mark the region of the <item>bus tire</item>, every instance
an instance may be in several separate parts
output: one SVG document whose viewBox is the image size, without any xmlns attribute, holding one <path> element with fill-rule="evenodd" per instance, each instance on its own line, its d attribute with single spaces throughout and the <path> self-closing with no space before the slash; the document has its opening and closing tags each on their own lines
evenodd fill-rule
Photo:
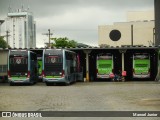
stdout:
<svg viewBox="0 0 160 120">
<path fill-rule="evenodd" d="M 46 82 L 46 86 L 50 86 L 50 83 Z"/>
<path fill-rule="evenodd" d="M 160 80 L 157 78 L 155 78 L 155 81 L 158 82 Z"/>
<path fill-rule="evenodd" d="M 70 81 L 66 82 L 65 81 L 65 86 L 69 86 L 70 85 Z"/>
<path fill-rule="evenodd" d="M 14 83 L 10 82 L 10 86 L 14 86 Z"/>
</svg>

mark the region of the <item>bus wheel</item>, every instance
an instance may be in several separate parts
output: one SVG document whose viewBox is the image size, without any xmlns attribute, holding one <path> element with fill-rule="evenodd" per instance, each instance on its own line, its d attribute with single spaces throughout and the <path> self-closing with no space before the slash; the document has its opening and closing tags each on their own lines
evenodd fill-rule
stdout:
<svg viewBox="0 0 160 120">
<path fill-rule="evenodd" d="M 155 81 L 158 82 L 159 81 L 158 78 L 155 78 Z"/>
<path fill-rule="evenodd" d="M 46 82 L 46 85 L 49 86 L 50 86 L 50 83 Z"/>
<path fill-rule="evenodd" d="M 14 86 L 14 83 L 10 82 L 10 86 Z"/>
<path fill-rule="evenodd" d="M 65 82 L 65 85 L 68 86 L 70 85 L 70 82 Z"/>
<path fill-rule="evenodd" d="M 34 83 L 35 82 L 30 82 L 29 85 L 33 85 Z"/>
</svg>

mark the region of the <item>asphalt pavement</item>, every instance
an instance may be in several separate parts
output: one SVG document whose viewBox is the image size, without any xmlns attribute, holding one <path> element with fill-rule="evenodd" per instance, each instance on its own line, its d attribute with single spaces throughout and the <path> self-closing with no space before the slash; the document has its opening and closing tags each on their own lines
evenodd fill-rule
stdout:
<svg viewBox="0 0 160 120">
<path fill-rule="evenodd" d="M 43 83 L 38 83 L 32 86 L 24 85 L 10 86 L 6 83 L 0 83 L 0 111 L 35 111 L 39 112 L 48 111 L 88 111 L 160 111 L 160 82 L 83 82 L 78 82 L 68 86 L 59 85 L 47 86 Z M 156 120 L 160 119 L 160 118 L 156 117 L 140 117 L 142 118 L 136 117 L 132 118 L 124 117 L 92 117 L 86 117 L 82 120 L 90 119 L 95 120 L 99 119 L 104 120 L 108 119 L 114 120 L 116 119 L 121 120 L 128 120 L 132 119 L 137 120 Z M 40 118 L 43 119 L 54 119 L 61 120 L 66 119 L 73 120 L 71 119 L 78 120 L 83 118 L 81 117 L 66 117 L 68 118 L 62 117 L 50 117 L 46 118 Z M 11 119 L 17 119 L 16 117 Z M 28 119 L 27 117 L 22 119 Z M 1 119 L 7 119 L 5 118 L 0 118 Z M 34 118 L 29 118 L 32 119 Z"/>
</svg>

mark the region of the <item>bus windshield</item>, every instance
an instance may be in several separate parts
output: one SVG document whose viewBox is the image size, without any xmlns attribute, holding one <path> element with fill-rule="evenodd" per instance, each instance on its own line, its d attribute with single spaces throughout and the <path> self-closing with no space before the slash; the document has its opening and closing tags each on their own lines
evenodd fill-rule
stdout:
<svg viewBox="0 0 160 120">
<path fill-rule="evenodd" d="M 135 54 L 134 53 L 133 59 L 134 57 L 133 62 L 133 66 L 135 76 L 136 75 L 143 75 L 141 74 L 145 75 L 148 75 L 149 74 L 150 64 L 150 59 L 149 54 L 144 54 L 146 53 L 140 54 L 141 53 L 137 54 L 139 53 Z"/>
<path fill-rule="evenodd" d="M 46 76 L 59 76 L 63 69 L 63 64 L 62 55 L 45 55 L 44 60 L 44 69 Z"/>
<path fill-rule="evenodd" d="M 28 70 L 28 60 L 27 56 L 10 56 L 9 60 L 10 68 L 11 75 L 17 75 L 15 74 L 20 73 L 24 75 Z"/>
<path fill-rule="evenodd" d="M 112 71 L 113 69 L 113 58 L 112 54 L 103 54 L 105 55 L 101 54 L 103 55 L 98 55 L 97 58 L 97 78 L 107 78 Z"/>
</svg>

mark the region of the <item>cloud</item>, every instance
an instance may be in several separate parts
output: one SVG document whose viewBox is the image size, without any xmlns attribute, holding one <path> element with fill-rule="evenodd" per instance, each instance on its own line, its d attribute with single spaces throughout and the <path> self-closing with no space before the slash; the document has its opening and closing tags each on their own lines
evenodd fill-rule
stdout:
<svg viewBox="0 0 160 120">
<path fill-rule="evenodd" d="M 154 0 L 0 0 L 0 9 L 1 13 L 0 14 L 1 18 L 2 18 L 7 15 L 9 4 L 12 8 L 13 11 L 15 8 L 20 8 L 24 3 L 24 8 L 28 8 L 28 6 L 33 13 L 34 13 L 34 17 L 36 21 L 37 27 L 37 40 L 39 45 L 44 43 L 42 42 L 44 39 L 48 40 L 47 36 L 43 36 L 42 33 L 46 33 L 50 28 L 54 34 L 54 36 L 61 37 L 67 37 L 70 39 L 79 40 L 77 41 L 91 44 L 97 44 L 98 40 L 98 25 L 112 24 L 114 22 L 125 22 L 126 20 L 127 11 L 131 11 L 152 10 L 154 9 Z"/>
<path fill-rule="evenodd" d="M 39 19 L 35 20 L 37 21 L 37 29 L 41 30 L 43 30 L 38 32 L 44 33 L 42 32 L 47 32 L 47 29 L 45 28 L 49 28 L 53 30 L 54 30 L 54 36 L 58 36 L 58 37 L 62 36 L 64 37 L 68 37 L 71 39 L 77 40 L 80 42 L 84 42 L 87 44 L 92 43 L 97 44 L 97 42 L 98 36 L 97 38 L 98 30 L 98 25 L 104 23 L 102 24 L 107 23 L 108 20 L 109 22 L 109 18 L 106 16 L 113 16 L 113 14 L 111 12 L 102 10 L 103 9 L 91 7 L 89 8 L 80 8 L 73 11 L 68 10 L 68 11 L 63 14 L 58 15 L 56 16 L 52 16 L 48 18 L 44 17 L 44 18 Z M 51 21 L 53 22 L 48 22 L 48 19 Z M 98 17 L 99 21 L 97 19 Z M 105 20 L 104 18 L 105 15 Z"/>
<path fill-rule="evenodd" d="M 24 8 L 28 8 L 29 7 L 31 11 L 35 14 L 36 17 L 44 17 L 49 16 L 62 14 L 69 10 L 75 10 L 78 8 L 97 7 L 95 8 L 99 7 L 104 9 L 105 10 L 122 10 L 127 8 L 133 9 L 152 8 L 153 8 L 154 0 L 0 0 L 0 6 L 1 14 L 5 12 L 6 14 L 9 6 L 14 10 L 17 8 L 20 8 L 23 4 Z"/>
<path fill-rule="evenodd" d="M 38 17 L 38 18 L 43 16 L 44 17 L 62 14 L 66 12 L 67 11 L 73 11 L 77 9 L 78 8 L 88 8 L 92 7 L 97 8 L 101 8 L 105 10 L 117 10 L 132 9 L 140 9 L 144 8 L 144 7 L 148 9 L 152 9 L 153 7 L 153 0 L 28 0 L 29 2 L 25 4 L 29 4 L 31 12 L 32 11 L 34 11 L 35 16 Z"/>
</svg>

